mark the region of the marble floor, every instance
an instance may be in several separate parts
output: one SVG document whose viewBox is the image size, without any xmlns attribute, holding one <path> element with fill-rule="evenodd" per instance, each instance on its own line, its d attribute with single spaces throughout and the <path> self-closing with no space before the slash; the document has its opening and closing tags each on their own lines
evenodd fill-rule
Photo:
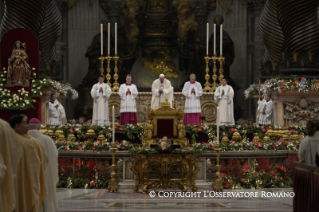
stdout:
<svg viewBox="0 0 319 212">
<path fill-rule="evenodd" d="M 165 189 L 159 189 L 155 192 L 151 190 L 148 194 L 138 193 L 133 193 L 132 188 L 120 188 L 118 193 L 110 193 L 105 189 L 57 189 L 57 196 L 59 208 L 59 212 L 98 212 L 102 211 L 127 212 L 142 212 L 157 211 L 192 212 L 196 211 L 209 212 L 213 211 L 224 212 L 235 212 L 239 211 L 252 212 L 288 212 L 293 211 L 293 198 L 289 197 L 269 197 L 273 194 L 288 194 L 292 192 L 292 188 L 281 189 L 235 190 L 224 190 L 224 192 L 235 192 L 236 197 L 227 196 L 223 197 L 217 197 L 218 193 L 213 193 L 211 188 L 202 187 L 198 189 L 198 193 L 184 193 L 183 197 L 179 190 Z M 242 192 L 258 192 L 248 194 Z"/>
</svg>

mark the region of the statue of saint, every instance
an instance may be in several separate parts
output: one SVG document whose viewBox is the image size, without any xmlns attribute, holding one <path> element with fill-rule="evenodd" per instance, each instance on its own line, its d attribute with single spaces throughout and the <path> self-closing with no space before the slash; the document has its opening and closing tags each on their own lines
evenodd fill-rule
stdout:
<svg viewBox="0 0 319 212">
<path fill-rule="evenodd" d="M 21 43 L 20 41 L 16 41 L 11 55 L 8 61 L 7 85 L 10 86 L 29 86 L 31 75 L 31 69 L 29 64 L 28 63 L 28 56 L 26 52 L 26 47 L 25 43 Z"/>
</svg>

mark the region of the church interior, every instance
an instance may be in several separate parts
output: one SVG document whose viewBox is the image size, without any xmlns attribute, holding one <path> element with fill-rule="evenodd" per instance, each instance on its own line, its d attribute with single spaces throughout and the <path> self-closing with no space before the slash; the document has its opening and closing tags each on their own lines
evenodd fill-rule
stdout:
<svg viewBox="0 0 319 212">
<path fill-rule="evenodd" d="M 319 93 L 319 0 L 298 1 L 260 0 L 60 0 L 14 1 L 0 0 L 0 212 L 27 211 L 89 212 L 98 211 L 195 211 L 273 211 L 319 211 Z"/>
</svg>

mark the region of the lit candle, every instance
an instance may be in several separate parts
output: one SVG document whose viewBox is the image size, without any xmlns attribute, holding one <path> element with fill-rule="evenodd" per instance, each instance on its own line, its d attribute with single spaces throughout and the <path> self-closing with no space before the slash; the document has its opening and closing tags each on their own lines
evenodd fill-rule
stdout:
<svg viewBox="0 0 319 212">
<path fill-rule="evenodd" d="M 103 23 L 102 25 L 101 23 L 100 28 L 101 34 L 100 32 L 101 36 L 101 55 L 103 55 Z"/>
<path fill-rule="evenodd" d="M 214 24 L 214 55 L 216 55 L 216 24 Z"/>
<path fill-rule="evenodd" d="M 206 53 L 208 56 L 208 52 L 209 38 L 209 23 L 207 23 L 207 29 L 206 42 Z"/>
<path fill-rule="evenodd" d="M 113 104 L 112 109 L 112 142 L 114 145 L 115 141 L 115 109 Z"/>
<path fill-rule="evenodd" d="M 216 120 L 217 124 L 216 122 L 217 128 L 217 142 L 219 145 L 219 107 L 217 107 L 217 122 Z"/>
<path fill-rule="evenodd" d="M 221 23 L 220 28 L 220 56 L 224 55 L 223 54 L 223 53 L 222 49 L 223 51 L 222 43 L 223 45 L 222 39 L 223 41 L 223 27 Z"/>
<path fill-rule="evenodd" d="M 110 55 L 110 23 L 108 23 L 108 55 Z"/>
<path fill-rule="evenodd" d="M 115 23 L 115 55 L 117 55 L 117 23 Z"/>
</svg>

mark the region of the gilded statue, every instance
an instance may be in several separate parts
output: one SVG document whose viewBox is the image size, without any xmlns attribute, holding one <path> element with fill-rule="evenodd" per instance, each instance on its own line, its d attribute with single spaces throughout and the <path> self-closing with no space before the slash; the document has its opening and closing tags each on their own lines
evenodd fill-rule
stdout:
<svg viewBox="0 0 319 212">
<path fill-rule="evenodd" d="M 7 81 L 8 85 L 13 86 L 17 85 L 22 86 L 29 86 L 31 75 L 31 69 L 29 64 L 28 63 L 28 56 L 26 52 L 26 44 L 19 41 L 16 41 L 10 57 L 8 60 L 8 68 Z"/>
<path fill-rule="evenodd" d="M 178 122 L 177 126 L 178 128 L 178 138 L 181 139 L 186 137 L 186 134 L 185 127 L 182 120 L 180 119 Z"/>
<path fill-rule="evenodd" d="M 149 120 L 146 126 L 145 131 L 145 135 L 146 135 L 145 139 L 152 139 L 153 133 L 153 127 L 154 129 L 153 125 L 152 120 Z"/>
</svg>

